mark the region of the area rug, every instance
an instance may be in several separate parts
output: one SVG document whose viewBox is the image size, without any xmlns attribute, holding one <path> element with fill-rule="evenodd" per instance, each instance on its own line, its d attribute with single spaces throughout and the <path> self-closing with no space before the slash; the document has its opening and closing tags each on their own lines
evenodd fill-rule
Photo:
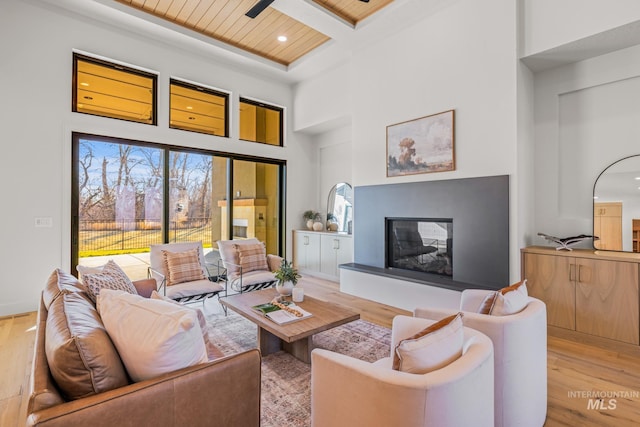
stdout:
<svg viewBox="0 0 640 427">
<path fill-rule="evenodd" d="M 261 427 L 310 427 L 311 405 L 310 399 L 311 395 L 310 383 L 311 375 L 310 366 L 300 361 L 287 353 L 282 351 L 262 357 Z M 313 337 L 314 348 L 323 348 L 370 362 L 389 356 L 390 330 L 363 320 L 357 320 L 318 334 Z M 257 326 L 234 312 L 229 311 L 229 316 L 207 314 L 209 338 L 225 355 L 257 347 Z"/>
</svg>

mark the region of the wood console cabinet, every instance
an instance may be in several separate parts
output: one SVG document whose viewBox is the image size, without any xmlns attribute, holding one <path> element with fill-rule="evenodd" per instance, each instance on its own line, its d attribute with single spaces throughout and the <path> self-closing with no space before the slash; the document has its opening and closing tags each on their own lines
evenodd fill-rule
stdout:
<svg viewBox="0 0 640 427">
<path fill-rule="evenodd" d="M 527 287 L 530 295 L 545 302 L 547 306 L 547 316 L 549 325 L 594 336 L 637 345 L 640 344 L 639 289 L 639 275 L 640 257 L 636 254 L 576 249 L 572 251 L 557 251 L 553 248 L 545 247 L 527 247 L 522 250 L 522 277 L 527 279 Z"/>
<path fill-rule="evenodd" d="M 294 265 L 301 273 L 313 275 L 335 281 L 339 281 L 339 265 L 345 263 L 353 262 L 353 240 L 351 235 L 333 232 L 319 232 L 300 230 L 293 230 L 293 257 Z"/>
</svg>

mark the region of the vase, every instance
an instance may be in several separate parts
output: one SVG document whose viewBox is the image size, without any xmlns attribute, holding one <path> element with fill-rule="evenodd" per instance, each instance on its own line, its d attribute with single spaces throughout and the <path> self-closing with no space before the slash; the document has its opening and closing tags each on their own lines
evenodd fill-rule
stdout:
<svg viewBox="0 0 640 427">
<path fill-rule="evenodd" d="M 314 222 L 313 220 L 308 220 L 306 223 L 307 229 L 312 230 L 313 230 Z"/>
<path fill-rule="evenodd" d="M 276 289 L 279 294 L 283 296 L 290 296 L 294 287 L 293 283 L 291 281 L 287 281 L 283 282 L 282 281 L 278 281 L 276 285 Z"/>
<path fill-rule="evenodd" d="M 324 228 L 324 226 L 322 222 L 318 221 L 313 223 L 313 230 L 316 231 L 322 231 Z"/>
</svg>

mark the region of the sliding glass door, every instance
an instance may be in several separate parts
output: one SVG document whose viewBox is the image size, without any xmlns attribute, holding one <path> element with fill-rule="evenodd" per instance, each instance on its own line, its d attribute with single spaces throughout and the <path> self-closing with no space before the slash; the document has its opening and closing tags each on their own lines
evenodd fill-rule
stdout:
<svg viewBox="0 0 640 427">
<path fill-rule="evenodd" d="M 149 247 L 153 244 L 172 242 L 201 241 L 207 257 L 213 265 L 217 261 L 217 240 L 255 238 L 265 243 L 268 253 L 280 254 L 283 250 L 282 190 L 284 163 L 262 159 L 239 159 L 230 154 L 207 152 L 83 134 L 73 134 L 72 211 L 72 266 L 81 265 L 102 265 L 109 259 L 118 257 L 117 261 L 133 279 L 146 277 Z"/>
</svg>

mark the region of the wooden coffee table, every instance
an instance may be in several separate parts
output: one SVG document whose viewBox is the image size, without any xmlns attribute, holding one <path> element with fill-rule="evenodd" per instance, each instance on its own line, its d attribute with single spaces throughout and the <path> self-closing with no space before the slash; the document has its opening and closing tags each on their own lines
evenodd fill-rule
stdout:
<svg viewBox="0 0 640 427">
<path fill-rule="evenodd" d="M 310 363 L 312 346 L 312 335 L 361 318 L 360 314 L 345 307 L 315 299 L 311 297 L 305 296 L 304 301 L 295 304 L 314 315 L 311 317 L 283 325 L 279 325 L 251 307 L 269 302 L 278 295 L 274 288 L 228 296 L 220 299 L 221 303 L 257 325 L 258 329 L 257 342 L 262 355 L 267 355 L 282 350 L 287 351 L 297 358 L 306 363 Z"/>
</svg>

